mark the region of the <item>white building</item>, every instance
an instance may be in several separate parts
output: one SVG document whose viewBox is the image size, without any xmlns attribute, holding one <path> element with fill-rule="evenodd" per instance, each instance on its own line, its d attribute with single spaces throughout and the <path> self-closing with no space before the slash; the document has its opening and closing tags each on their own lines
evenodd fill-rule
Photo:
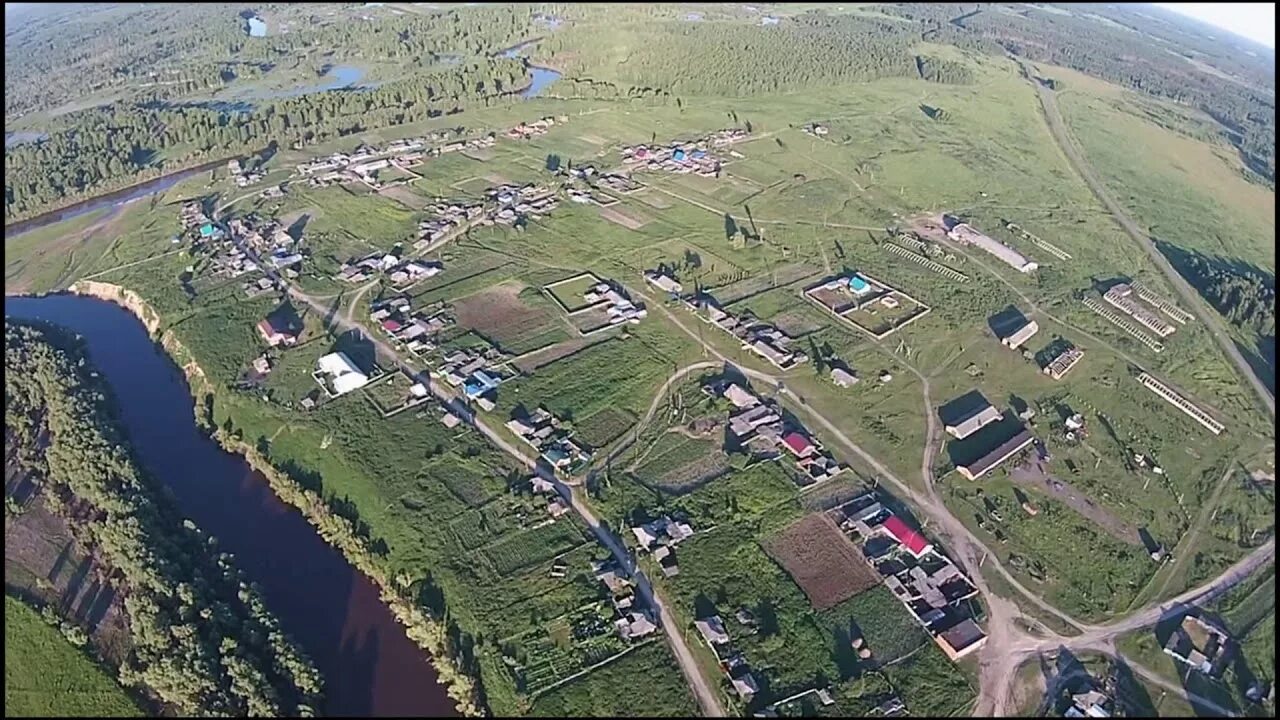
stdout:
<svg viewBox="0 0 1280 720">
<path fill-rule="evenodd" d="M 361 372 L 345 353 L 335 352 L 318 358 L 318 373 L 330 375 L 334 396 L 341 395 L 364 386 L 369 382 L 368 376 Z"/>
</svg>

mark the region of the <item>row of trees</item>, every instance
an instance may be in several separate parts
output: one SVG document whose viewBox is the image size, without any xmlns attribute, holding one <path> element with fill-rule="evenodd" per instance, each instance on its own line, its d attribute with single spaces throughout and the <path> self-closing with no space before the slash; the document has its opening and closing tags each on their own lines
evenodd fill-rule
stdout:
<svg viewBox="0 0 1280 720">
<path fill-rule="evenodd" d="M 21 445 L 31 447 L 42 428 L 48 431 L 49 443 L 43 454 L 27 455 L 43 479 L 48 507 L 66 517 L 76 534 L 113 570 L 112 582 L 121 587 L 131 640 L 128 656 L 119 669 L 119 679 L 127 686 L 140 686 L 180 715 L 311 716 L 321 699 L 322 678 L 305 654 L 285 635 L 256 590 L 233 565 L 230 556 L 212 551 L 213 541 L 176 513 L 135 463 L 111 413 L 105 386 L 93 371 L 75 337 L 55 327 L 5 323 L 5 425 Z"/>
</svg>

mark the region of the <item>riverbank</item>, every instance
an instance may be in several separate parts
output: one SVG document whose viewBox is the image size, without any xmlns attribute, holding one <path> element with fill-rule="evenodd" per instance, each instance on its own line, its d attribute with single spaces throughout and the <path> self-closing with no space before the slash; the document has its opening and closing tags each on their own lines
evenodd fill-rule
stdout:
<svg viewBox="0 0 1280 720">
<path fill-rule="evenodd" d="M 14 217 L 5 226 L 4 232 L 6 240 L 44 226 L 64 221 L 100 208 L 132 201 L 167 188 L 186 178 L 221 165 L 232 159 L 242 159 L 246 154 L 236 153 L 215 160 L 195 159 L 172 168 L 161 168 L 155 176 L 147 177 L 150 172 L 145 170 L 122 179 L 128 184 L 112 188 L 112 183 L 93 188 L 90 192 L 64 196 L 55 201 L 39 213 Z"/>
<path fill-rule="evenodd" d="M 193 411 L 198 425 L 226 452 L 241 456 L 247 464 L 265 478 L 272 493 L 282 502 L 297 509 L 324 542 L 339 551 L 349 564 L 363 575 L 376 587 L 380 600 L 405 630 L 407 638 L 426 654 L 449 698 L 455 702 L 457 711 L 468 716 L 485 715 L 479 701 L 480 692 L 477 681 L 459 669 L 458 660 L 444 623 L 426 614 L 406 594 L 414 584 L 400 579 L 395 582 L 381 565 L 368 540 L 358 534 L 350 521 L 336 513 L 326 499 L 313 490 L 304 487 L 250 444 L 210 425 L 208 418 L 201 416 L 201 408 L 209 406 L 217 392 L 199 365 L 171 329 L 162 329 L 162 318 L 135 292 L 114 284 L 79 280 L 67 289 L 67 294 L 91 297 L 116 304 L 139 320 L 152 338 L 184 373 L 194 400 Z"/>
</svg>

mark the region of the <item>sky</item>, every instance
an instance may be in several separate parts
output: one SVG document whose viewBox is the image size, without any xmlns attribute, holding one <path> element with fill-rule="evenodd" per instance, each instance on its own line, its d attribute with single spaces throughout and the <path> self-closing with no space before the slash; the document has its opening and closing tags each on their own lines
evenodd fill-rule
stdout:
<svg viewBox="0 0 1280 720">
<path fill-rule="evenodd" d="M 1274 49 L 1275 45 L 1275 3 L 1226 3 L 1154 3 L 1159 6 L 1194 18 L 1253 40 Z"/>
</svg>

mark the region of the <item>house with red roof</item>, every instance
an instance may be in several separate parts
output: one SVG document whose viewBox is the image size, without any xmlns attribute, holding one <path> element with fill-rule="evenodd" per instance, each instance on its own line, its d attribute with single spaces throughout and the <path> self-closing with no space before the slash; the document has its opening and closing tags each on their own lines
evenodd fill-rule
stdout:
<svg viewBox="0 0 1280 720">
<path fill-rule="evenodd" d="M 261 320 L 257 325 L 257 329 L 259 333 L 263 338 L 271 347 L 275 347 L 279 345 L 291 345 L 295 344 L 298 338 L 296 333 L 282 323 L 274 322 L 270 318 Z"/>
<path fill-rule="evenodd" d="M 400 322 L 394 319 L 387 319 L 382 322 L 383 329 L 390 333 L 394 334 L 400 330 L 402 326 Z"/>
<path fill-rule="evenodd" d="M 895 515 L 891 515 L 879 526 L 883 531 L 903 546 L 909 553 L 918 558 L 931 551 L 934 547 L 922 535 L 911 529 L 899 518 Z"/>
<path fill-rule="evenodd" d="M 817 448 L 808 437 L 798 432 L 793 431 L 785 435 L 782 439 L 782 443 L 798 458 L 804 458 L 816 452 Z"/>
</svg>

